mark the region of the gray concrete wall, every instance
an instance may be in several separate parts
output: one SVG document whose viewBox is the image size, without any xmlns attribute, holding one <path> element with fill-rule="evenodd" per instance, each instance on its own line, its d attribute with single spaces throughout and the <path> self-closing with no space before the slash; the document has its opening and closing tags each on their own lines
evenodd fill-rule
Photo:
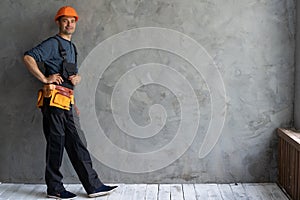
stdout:
<svg viewBox="0 0 300 200">
<path fill-rule="evenodd" d="M 295 0 L 211 0 L 105 0 L 73 1 L 5 0 L 0 2 L 1 30 L 0 110 L 0 182 L 43 182 L 45 142 L 42 131 L 42 121 L 41 114 L 35 106 L 36 94 L 41 85 L 25 68 L 22 62 L 22 53 L 58 31 L 53 19 L 58 8 L 66 4 L 73 5 L 81 16 L 73 39 L 79 51 L 80 72 L 83 78 L 82 82 L 77 89 L 82 128 L 86 132 L 85 139 L 92 154 L 96 170 L 104 182 L 149 183 L 188 182 L 240 182 L 275 181 L 277 173 L 277 137 L 275 131 L 278 127 L 291 127 L 293 120 L 295 32 Z M 77 182 L 77 177 L 65 155 L 62 170 L 66 182 Z"/>
<path fill-rule="evenodd" d="M 300 48 L 299 50 L 300 44 L 300 36 L 298 33 L 298 32 L 300 25 L 300 16 L 299 9 L 300 11 L 300 6 L 299 2 L 297 3 L 296 4 L 296 11 L 297 9 L 296 16 L 296 28 L 297 32 L 296 37 L 296 43 L 295 62 L 295 95 L 294 114 L 294 125 L 297 130 L 300 130 L 300 111 L 299 113 L 300 106 L 299 101 L 300 103 Z"/>
</svg>

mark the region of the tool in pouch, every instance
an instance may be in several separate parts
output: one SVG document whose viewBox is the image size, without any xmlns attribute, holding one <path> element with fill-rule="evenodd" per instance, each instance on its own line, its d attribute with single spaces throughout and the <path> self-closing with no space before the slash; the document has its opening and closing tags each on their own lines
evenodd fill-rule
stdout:
<svg viewBox="0 0 300 200">
<path fill-rule="evenodd" d="M 60 54 L 63 59 L 62 68 L 60 71 L 60 75 L 61 75 L 64 81 L 62 85 L 49 84 L 45 84 L 42 90 L 41 88 L 38 92 L 38 98 L 37 107 L 39 107 L 43 106 L 44 100 L 44 98 L 50 98 L 50 102 L 49 105 L 52 106 L 67 110 L 71 110 L 70 109 L 71 104 L 74 104 L 74 101 L 73 86 L 69 79 L 68 81 L 69 76 L 76 75 L 78 70 L 76 65 L 77 61 L 77 52 L 76 48 L 74 44 L 72 44 L 74 48 L 75 52 L 75 63 L 68 63 L 66 57 L 67 55 L 65 49 L 63 49 L 62 45 L 58 38 L 54 37 L 52 38 L 54 38 L 58 41 Z"/>
</svg>

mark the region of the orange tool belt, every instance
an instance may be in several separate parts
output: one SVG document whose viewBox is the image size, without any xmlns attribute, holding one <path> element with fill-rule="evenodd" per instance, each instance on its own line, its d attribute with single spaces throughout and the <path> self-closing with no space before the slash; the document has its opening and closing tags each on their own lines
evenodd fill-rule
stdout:
<svg viewBox="0 0 300 200">
<path fill-rule="evenodd" d="M 44 98 L 50 98 L 50 104 L 48 105 L 52 106 L 67 110 L 70 110 L 70 105 L 73 104 L 74 104 L 74 99 L 73 90 L 72 90 L 68 88 L 52 84 L 47 84 L 43 86 L 43 89 L 39 90 L 38 93 L 38 99 L 37 106 L 39 107 L 43 106 Z"/>
</svg>

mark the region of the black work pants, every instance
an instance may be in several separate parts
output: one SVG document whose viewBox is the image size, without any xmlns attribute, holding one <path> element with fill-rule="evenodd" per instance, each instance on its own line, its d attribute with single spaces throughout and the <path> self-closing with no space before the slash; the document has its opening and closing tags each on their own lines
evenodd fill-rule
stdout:
<svg viewBox="0 0 300 200">
<path fill-rule="evenodd" d="M 49 105 L 46 98 L 42 107 L 43 119 L 43 129 L 47 143 L 46 152 L 46 165 L 45 178 L 47 186 L 47 192 L 51 194 L 55 193 L 59 193 L 65 190 L 62 181 L 63 176 L 60 171 L 60 167 L 61 167 L 64 149 L 65 148 L 72 164 L 81 182 L 87 193 L 93 193 L 95 189 L 101 186 L 102 184 L 96 172 L 92 167 L 92 163 L 90 155 L 88 151 L 80 138 L 78 133 L 83 133 L 79 126 L 73 121 L 78 119 L 78 117 L 75 113 L 73 116 L 72 108 L 70 111 L 50 106 Z"/>
</svg>

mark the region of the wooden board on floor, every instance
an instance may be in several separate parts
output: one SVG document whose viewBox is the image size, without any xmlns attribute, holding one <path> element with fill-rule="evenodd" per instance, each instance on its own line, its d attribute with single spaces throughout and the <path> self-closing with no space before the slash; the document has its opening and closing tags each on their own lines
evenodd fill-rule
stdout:
<svg viewBox="0 0 300 200">
<path fill-rule="evenodd" d="M 235 198 L 233 194 L 233 192 L 229 184 L 218 184 L 218 188 L 220 192 L 222 199 L 227 200 L 235 200 Z"/>
<path fill-rule="evenodd" d="M 205 199 L 212 200 L 238 200 L 242 199 L 253 200 L 289 200 L 278 186 L 274 183 L 240 183 L 236 184 L 232 184 L 118 184 L 119 187 L 109 195 L 93 198 L 91 199 L 100 200 L 201 200 Z M 29 200 L 47 200 L 46 193 L 46 186 L 39 184 L 0 184 L 0 200 L 16 199 Z M 65 184 L 66 189 L 78 195 L 77 199 L 81 200 L 85 199 L 89 199 L 84 189 L 81 184 Z"/>
<path fill-rule="evenodd" d="M 205 199 L 218 200 L 222 200 L 222 198 L 218 188 L 217 184 L 195 184 L 195 188 L 196 194 L 197 199 Z"/>
<path fill-rule="evenodd" d="M 163 200 L 170 200 L 171 196 L 170 191 L 171 193 L 171 189 L 169 184 L 159 184 L 159 188 L 158 199 Z"/>
<path fill-rule="evenodd" d="M 158 192 L 158 185 L 156 184 L 149 184 L 148 186 L 147 184 L 146 195 L 144 199 L 147 200 L 157 200 Z"/>
<path fill-rule="evenodd" d="M 193 184 L 183 184 L 183 189 L 184 199 L 187 200 L 187 199 L 190 200 L 197 200 L 196 197 L 196 193 L 195 188 Z"/>
<path fill-rule="evenodd" d="M 238 183 L 232 183 L 234 184 L 230 184 L 231 189 L 233 193 L 233 197 L 238 200 L 249 200 L 248 196 L 243 185 L 244 184 Z"/>
<path fill-rule="evenodd" d="M 183 191 L 182 184 L 173 184 L 175 185 L 171 185 L 170 188 L 171 196 L 171 200 L 184 200 Z"/>
<path fill-rule="evenodd" d="M 133 198 L 131 199 L 135 200 L 139 200 L 144 199 L 144 198 L 146 194 L 147 184 L 137 184 L 136 187 L 135 191 L 133 195 Z"/>
</svg>

